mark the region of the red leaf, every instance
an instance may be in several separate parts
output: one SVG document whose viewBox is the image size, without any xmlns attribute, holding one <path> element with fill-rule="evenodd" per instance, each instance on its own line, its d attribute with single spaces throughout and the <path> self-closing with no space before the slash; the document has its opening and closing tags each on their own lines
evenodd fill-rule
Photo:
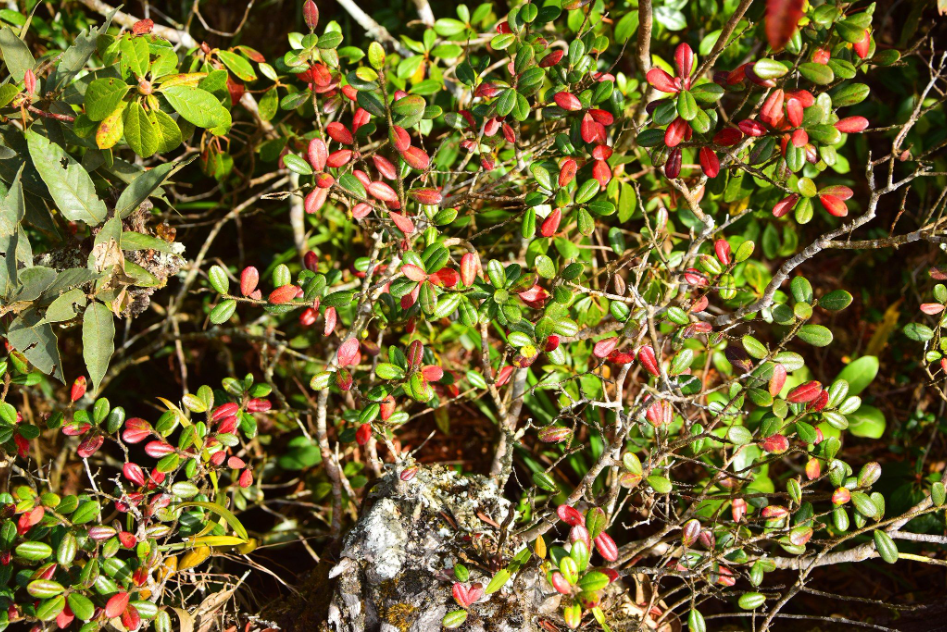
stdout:
<svg viewBox="0 0 947 632">
<path fill-rule="evenodd" d="M 111 619 L 119 616 L 123 614 L 129 602 L 129 594 L 125 592 L 119 592 L 108 600 L 105 610 L 106 616 Z"/>
<path fill-rule="evenodd" d="M 593 351 L 593 355 L 598 358 L 606 358 L 615 348 L 619 342 L 619 337 L 614 337 L 599 341 L 594 346 Z"/>
<path fill-rule="evenodd" d="M 368 193 L 379 200 L 387 202 L 392 202 L 398 199 L 397 194 L 391 186 L 384 182 L 380 181 L 376 181 L 371 183 L 368 188 Z"/>
<path fill-rule="evenodd" d="M 811 381 L 796 387 L 790 391 L 786 398 L 789 403 L 804 403 L 812 401 L 817 398 L 822 391 L 822 386 L 820 382 L 816 381 Z"/>
<path fill-rule="evenodd" d="M 102 445 L 104 441 L 104 436 L 97 434 L 93 434 L 78 445 L 77 454 L 82 458 L 87 458 L 93 455 Z"/>
<path fill-rule="evenodd" d="M 564 504 L 558 506 L 557 510 L 557 514 L 560 519 L 571 526 L 581 525 L 585 525 L 585 519 L 583 515 L 571 506 Z"/>
<path fill-rule="evenodd" d="M 134 444 L 139 443 L 150 435 L 152 431 L 151 425 L 145 420 L 138 418 L 130 418 L 125 423 L 125 429 L 122 436 L 125 443 Z"/>
<path fill-rule="evenodd" d="M 453 268 L 444 268 L 429 276 L 431 282 L 435 285 L 443 287 L 454 287 L 460 279 L 459 274 Z"/>
<path fill-rule="evenodd" d="M 660 372 L 658 366 L 656 355 L 652 347 L 648 345 L 641 346 L 636 354 L 639 361 L 648 372 L 655 376 L 659 376 Z"/>
<path fill-rule="evenodd" d="M 267 300 L 272 304 L 283 304 L 293 300 L 296 296 L 297 286 L 289 284 L 280 287 L 272 291 Z"/>
<path fill-rule="evenodd" d="M 258 270 L 252 266 L 248 266 L 241 272 L 240 283 L 241 294 L 246 297 L 253 293 L 253 292 L 258 286 L 260 276 Z"/>
<path fill-rule="evenodd" d="M 139 486 L 144 486 L 145 482 L 144 474 L 140 466 L 134 463 L 127 463 L 123 465 L 123 472 L 125 478 Z"/>
<path fill-rule="evenodd" d="M 355 364 L 357 364 L 360 356 L 359 350 L 360 346 L 357 338 L 348 338 L 340 347 L 337 354 L 340 366 L 349 366 Z"/>
<path fill-rule="evenodd" d="M 782 49 L 791 38 L 803 14 L 803 0 L 768 0 L 766 12 L 766 31 L 770 46 L 774 51 Z"/>
<path fill-rule="evenodd" d="M 143 19 L 134 23 L 132 27 L 132 31 L 134 35 L 142 35 L 146 34 L 151 33 L 154 27 L 154 22 L 150 19 Z"/>
<path fill-rule="evenodd" d="M 395 180 L 397 177 L 397 170 L 394 165 L 387 159 L 378 155 L 374 155 L 372 158 L 374 164 L 376 168 L 383 177 L 390 180 Z"/>
<path fill-rule="evenodd" d="M 428 276 L 421 268 L 412 264 L 404 264 L 401 269 L 405 277 L 415 282 L 422 282 L 427 280 Z"/>
<path fill-rule="evenodd" d="M 480 266 L 479 256 L 476 253 L 469 253 L 464 254 L 461 260 L 460 270 L 461 280 L 465 286 L 470 286 L 475 282 Z"/>
<path fill-rule="evenodd" d="M 401 231 L 407 235 L 413 233 L 415 229 L 413 221 L 409 218 L 403 215 L 389 211 L 389 216 L 392 221 Z"/>
<path fill-rule="evenodd" d="M 314 170 L 319 171 L 324 170 L 328 155 L 326 144 L 321 138 L 313 138 L 308 145 L 307 153 L 310 164 Z"/>
<path fill-rule="evenodd" d="M 567 92 L 559 92 L 553 96 L 553 99 L 558 106 L 567 111 L 576 111 L 582 109 L 582 104 L 576 96 Z"/>
</svg>

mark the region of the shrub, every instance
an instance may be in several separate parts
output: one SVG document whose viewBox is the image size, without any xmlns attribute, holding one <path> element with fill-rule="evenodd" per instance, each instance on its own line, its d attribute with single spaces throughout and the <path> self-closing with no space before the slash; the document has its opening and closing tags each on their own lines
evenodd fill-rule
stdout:
<svg viewBox="0 0 947 632">
<path fill-rule="evenodd" d="M 232 574 L 238 562 L 279 576 L 263 546 L 304 547 L 317 559 L 351 558 L 357 525 L 371 537 L 370 503 L 391 486 L 390 502 L 421 498 L 441 480 L 431 435 L 464 458 L 470 485 L 497 490 L 508 516 L 487 515 L 468 499 L 476 529 L 450 515 L 451 559 L 422 580 L 439 583 L 423 604 L 376 604 L 373 616 L 413 623 L 432 611 L 447 629 L 499 620 L 489 606 L 524 585 L 554 598 L 554 608 L 524 613 L 532 626 L 627 630 L 632 619 L 653 628 L 706 630 L 711 620 L 753 611 L 761 630 L 798 613 L 788 604 L 828 567 L 871 559 L 943 564 L 943 468 L 925 469 L 947 401 L 943 265 L 945 55 L 933 46 L 943 24 L 904 30 L 900 53 L 873 5 L 785 0 L 697 3 L 640 1 L 633 7 L 576 0 L 518 4 L 505 15 L 495 5 L 418 7 L 422 23 L 397 39 L 359 7 L 341 5 L 372 39 L 323 16 L 311 0 L 282 29 L 289 46 L 255 48 L 209 27 L 197 3 L 192 10 L 216 48 L 181 31 L 83 0 L 52 14 L 44 4 L 0 12 L 4 72 L 0 159 L 0 288 L 5 343 L 0 434 L 7 472 L 0 530 L 0 623 L 95 630 L 118 618 L 124 628 L 183 629 L 214 612 L 243 581 Z M 889 254 L 902 246 L 915 249 L 911 289 L 881 313 L 888 287 L 819 268 L 837 249 L 897 273 L 909 260 Z M 309 608 L 347 620 L 341 564 L 316 570 L 324 581 Z M 909 404 L 913 419 L 891 419 L 870 386 L 920 380 Z M 183 588 L 197 581 L 224 597 L 214 607 Z M 853 329 L 868 318 L 876 332 L 865 351 Z M 912 455 L 921 463 L 906 483 L 899 460 Z M 258 614 L 244 604 L 224 622 Z M 478 441 L 490 442 L 484 459 L 469 453 Z"/>
</svg>

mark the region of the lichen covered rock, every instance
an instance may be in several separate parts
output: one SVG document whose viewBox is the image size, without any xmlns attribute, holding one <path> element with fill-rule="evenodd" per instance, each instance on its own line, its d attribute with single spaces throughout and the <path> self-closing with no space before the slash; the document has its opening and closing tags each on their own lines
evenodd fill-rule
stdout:
<svg viewBox="0 0 947 632">
<path fill-rule="evenodd" d="M 359 522 L 345 538 L 339 562 L 328 572 L 335 584 L 324 629 L 339 632 L 378 630 L 385 632 L 441 630 L 441 620 L 447 612 L 458 608 L 451 595 L 453 563 L 462 562 L 471 572 L 469 581 L 487 584 L 493 571 L 507 564 L 514 553 L 502 531 L 514 525 L 511 503 L 501 497 L 494 481 L 484 476 L 462 476 L 445 466 L 420 470 L 412 480 L 404 482 L 393 472 L 380 481 L 370 493 Z M 502 590 L 485 596 L 470 606 L 465 630 L 525 631 L 539 629 L 536 622 L 541 615 L 555 613 L 559 597 L 546 585 L 538 568 L 527 565 Z"/>
</svg>

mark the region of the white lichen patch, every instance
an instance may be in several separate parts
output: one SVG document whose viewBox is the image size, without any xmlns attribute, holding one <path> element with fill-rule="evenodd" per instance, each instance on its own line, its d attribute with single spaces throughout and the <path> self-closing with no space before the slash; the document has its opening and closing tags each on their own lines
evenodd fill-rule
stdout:
<svg viewBox="0 0 947 632">
<path fill-rule="evenodd" d="M 366 566 L 366 575 L 371 583 L 377 584 L 395 577 L 401 572 L 405 561 L 408 536 L 401 522 L 402 516 L 398 506 L 391 498 L 383 498 L 373 506 L 362 524 L 358 527 L 356 537 L 352 540 L 353 546 L 347 547 L 343 555 L 358 560 L 368 562 Z"/>
</svg>

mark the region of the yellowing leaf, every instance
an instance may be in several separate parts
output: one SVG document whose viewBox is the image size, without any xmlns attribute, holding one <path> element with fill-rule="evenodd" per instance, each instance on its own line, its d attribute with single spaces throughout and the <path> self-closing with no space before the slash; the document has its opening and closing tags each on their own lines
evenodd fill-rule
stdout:
<svg viewBox="0 0 947 632">
<path fill-rule="evenodd" d="M 247 540 L 232 536 L 206 536 L 190 540 L 194 545 L 209 546 L 231 546 L 247 544 Z"/>
<path fill-rule="evenodd" d="M 185 570 L 199 565 L 208 559 L 212 553 L 212 549 L 208 546 L 200 546 L 186 552 L 181 558 L 177 570 Z"/>
<path fill-rule="evenodd" d="M 863 355 L 870 356 L 879 356 L 886 345 L 891 336 L 897 329 L 900 312 L 898 308 L 902 300 L 900 299 L 887 308 L 882 321 L 872 336 Z"/>
<path fill-rule="evenodd" d="M 224 518 L 234 531 L 239 536 L 245 541 L 249 539 L 248 533 L 242 524 L 231 511 L 215 503 L 200 501 L 189 501 L 176 504 L 173 508 L 199 507 L 217 514 Z"/>
<path fill-rule="evenodd" d="M 545 559 L 547 551 L 545 542 L 542 536 L 538 536 L 535 542 L 534 547 L 534 551 L 537 556 L 542 559 Z"/>
</svg>

